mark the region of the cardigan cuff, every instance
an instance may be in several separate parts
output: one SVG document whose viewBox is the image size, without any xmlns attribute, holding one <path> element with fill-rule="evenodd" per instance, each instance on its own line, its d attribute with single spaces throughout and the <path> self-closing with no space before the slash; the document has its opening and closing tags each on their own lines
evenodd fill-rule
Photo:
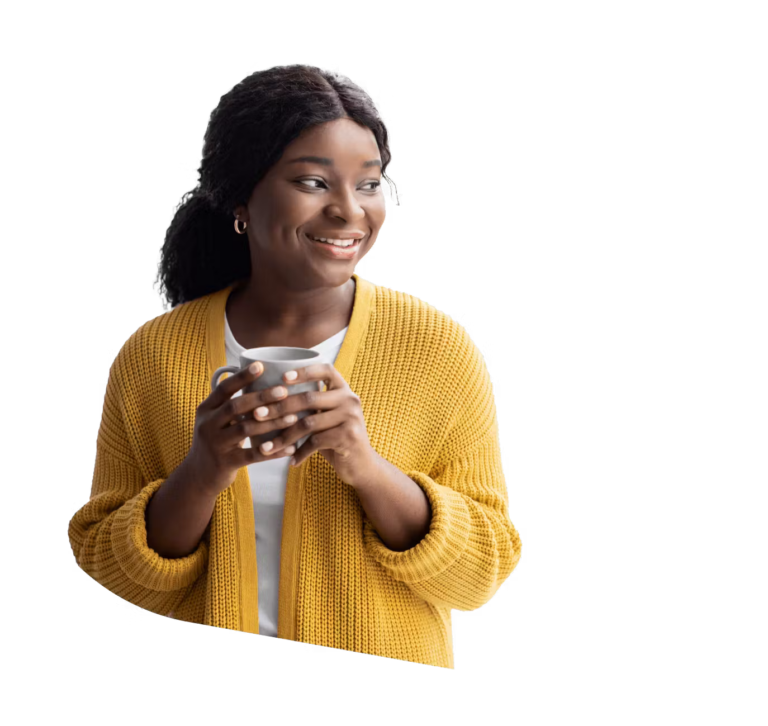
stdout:
<svg viewBox="0 0 768 726">
<path fill-rule="evenodd" d="M 468 507 L 461 494 L 449 487 L 439 484 L 423 472 L 411 471 L 405 474 L 422 488 L 429 500 L 432 512 L 430 529 L 421 541 L 410 549 L 400 552 L 389 549 L 383 542 L 368 518 L 364 518 L 363 542 L 374 558 L 394 578 L 405 583 L 415 583 L 435 577 L 456 561 L 466 550 L 471 524 L 471 519 Z"/>
<path fill-rule="evenodd" d="M 115 558 L 126 575 L 141 586 L 156 591 L 172 591 L 193 584 L 206 568 L 208 556 L 208 547 L 203 539 L 195 551 L 184 557 L 178 558 L 163 558 L 148 546 L 145 515 L 148 503 L 152 496 L 160 487 L 166 479 L 158 479 L 145 486 L 141 491 L 117 510 L 111 529 L 111 543 Z"/>
</svg>

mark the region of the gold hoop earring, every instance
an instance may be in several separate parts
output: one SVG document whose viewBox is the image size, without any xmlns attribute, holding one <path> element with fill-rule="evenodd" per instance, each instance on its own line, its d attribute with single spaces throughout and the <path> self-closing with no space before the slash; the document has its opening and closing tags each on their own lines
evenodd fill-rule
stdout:
<svg viewBox="0 0 768 726">
<path fill-rule="evenodd" d="M 239 234 L 244 234 L 247 227 L 247 223 L 244 221 L 242 222 L 243 226 L 242 232 L 239 228 L 238 223 L 238 222 L 242 221 L 236 218 L 235 219 L 234 223 L 235 231 Z"/>
</svg>

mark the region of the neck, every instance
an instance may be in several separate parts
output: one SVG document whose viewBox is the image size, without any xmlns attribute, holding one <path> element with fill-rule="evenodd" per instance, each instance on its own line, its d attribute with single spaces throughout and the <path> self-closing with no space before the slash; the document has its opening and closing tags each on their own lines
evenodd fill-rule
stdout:
<svg viewBox="0 0 768 726">
<path fill-rule="evenodd" d="M 342 327 L 347 324 L 352 310 L 355 292 L 355 283 L 351 278 L 340 285 L 308 288 L 302 286 L 299 280 L 284 281 L 273 276 L 260 277 L 257 273 L 236 287 L 230 295 L 227 306 L 228 311 L 239 310 L 259 328 L 267 330 L 299 331 L 326 326 L 332 322 L 344 321 Z"/>
</svg>

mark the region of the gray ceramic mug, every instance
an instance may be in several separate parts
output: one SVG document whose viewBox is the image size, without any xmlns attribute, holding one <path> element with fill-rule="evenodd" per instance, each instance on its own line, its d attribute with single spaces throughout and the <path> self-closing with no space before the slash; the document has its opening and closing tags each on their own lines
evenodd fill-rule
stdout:
<svg viewBox="0 0 768 726">
<path fill-rule="evenodd" d="M 261 375 L 242 389 L 243 393 L 250 393 L 281 385 L 285 387 L 289 396 L 311 390 L 320 391 L 319 382 L 313 381 L 297 384 L 287 384 L 283 379 L 283 374 L 288 371 L 295 370 L 320 362 L 322 357 L 319 351 L 296 347 L 258 347 L 244 350 L 239 357 L 241 367 L 233 366 L 219 367 L 212 376 L 211 391 L 216 388 L 222 375 L 226 373 L 234 374 L 247 367 L 254 362 L 260 361 L 264 369 Z M 250 437 L 251 447 L 256 448 L 265 442 L 275 439 L 283 429 L 271 431 L 257 436 Z M 311 411 L 306 410 L 295 412 L 297 420 L 306 417 Z M 310 436 L 305 436 L 294 443 L 297 450 Z"/>
</svg>

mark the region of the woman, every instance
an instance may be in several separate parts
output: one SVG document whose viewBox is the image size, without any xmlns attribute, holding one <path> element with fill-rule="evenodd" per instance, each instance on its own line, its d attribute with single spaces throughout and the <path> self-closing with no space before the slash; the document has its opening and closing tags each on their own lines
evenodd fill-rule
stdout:
<svg viewBox="0 0 768 726">
<path fill-rule="evenodd" d="M 159 274 L 172 309 L 139 327 L 124 345 L 111 366 L 99 431 L 91 498 L 70 520 L 69 537 L 78 565 L 109 590 L 139 606 L 177 619 L 450 668 L 454 668 L 450 609 L 473 610 L 486 603 L 518 564 L 521 542 L 508 514 L 492 387 L 482 356 L 460 324 L 418 298 L 370 283 L 354 273 L 355 265 L 372 247 L 386 216 L 381 181 L 390 159 L 386 129 L 368 95 L 344 76 L 295 64 L 253 73 L 221 98 L 206 132 L 198 187 L 183 199 L 166 234 Z M 211 375 L 219 366 L 238 365 L 241 349 L 275 345 L 318 349 L 322 361 L 285 378 L 286 383 L 324 382 L 313 394 L 291 394 L 282 386 L 244 395 L 241 389 L 261 373 L 246 368 L 210 390 Z M 243 446 L 249 437 L 280 429 L 271 449 Z"/>
</svg>

